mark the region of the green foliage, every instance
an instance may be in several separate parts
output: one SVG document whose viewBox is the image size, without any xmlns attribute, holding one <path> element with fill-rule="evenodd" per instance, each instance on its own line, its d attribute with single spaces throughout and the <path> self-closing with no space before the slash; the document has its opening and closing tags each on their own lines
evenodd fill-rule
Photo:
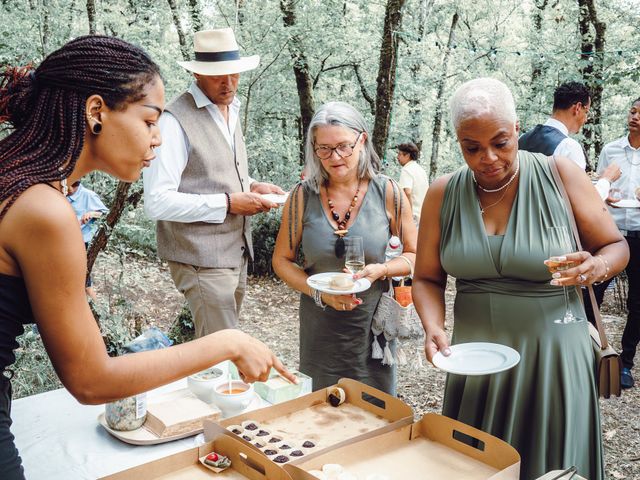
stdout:
<svg viewBox="0 0 640 480">
<path fill-rule="evenodd" d="M 168 333 L 168 337 L 176 344 L 180 344 L 195 339 L 195 331 L 192 316 L 187 304 L 185 303 L 182 308 L 181 312 L 177 316 Z"/>
<path fill-rule="evenodd" d="M 280 226 L 281 212 L 276 210 L 254 216 L 252 220 L 254 256 L 254 260 L 250 271 L 255 275 L 274 275 L 273 270 L 271 265 L 271 261 L 276 239 Z"/>
<path fill-rule="evenodd" d="M 12 381 L 13 393 L 13 398 L 20 398 L 26 396 L 33 395 L 61 387 L 62 385 L 55 372 L 42 342 L 40 336 L 32 326 L 26 326 L 24 334 L 18 338 L 19 348 L 15 350 L 16 361 L 11 368 L 16 372 Z"/>
</svg>

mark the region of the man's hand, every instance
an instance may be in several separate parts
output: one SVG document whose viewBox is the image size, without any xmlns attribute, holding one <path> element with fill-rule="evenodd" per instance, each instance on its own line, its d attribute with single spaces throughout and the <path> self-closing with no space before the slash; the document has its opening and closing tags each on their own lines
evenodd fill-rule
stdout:
<svg viewBox="0 0 640 480">
<path fill-rule="evenodd" d="M 621 169 L 617 164 L 613 163 L 605 168 L 599 177 L 605 179 L 612 183 L 619 179 L 621 175 Z"/>
<path fill-rule="evenodd" d="M 278 208 L 279 205 L 271 201 L 264 199 L 259 193 L 255 193 L 253 192 L 239 192 L 230 194 L 230 213 L 239 215 L 250 216 L 259 213 L 268 211 L 273 208 Z"/>
<path fill-rule="evenodd" d="M 86 212 L 81 216 L 80 223 L 83 225 L 95 218 L 100 218 L 102 215 L 102 213 L 97 211 L 88 211 L 90 212 Z"/>
<path fill-rule="evenodd" d="M 262 182 L 255 182 L 250 185 L 250 190 L 252 193 L 263 194 L 273 193 L 276 194 L 283 194 L 286 192 L 282 188 L 276 185 L 270 183 Z"/>
</svg>

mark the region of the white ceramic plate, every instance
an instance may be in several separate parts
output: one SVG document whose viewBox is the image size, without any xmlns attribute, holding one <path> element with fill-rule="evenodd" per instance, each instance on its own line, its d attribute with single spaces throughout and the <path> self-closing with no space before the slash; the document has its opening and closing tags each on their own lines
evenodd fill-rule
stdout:
<svg viewBox="0 0 640 480">
<path fill-rule="evenodd" d="M 638 200 L 634 199 L 623 199 L 619 201 L 611 204 L 612 206 L 622 208 L 640 208 L 640 203 Z"/>
<path fill-rule="evenodd" d="M 285 203 L 287 199 L 289 194 L 288 193 L 282 194 L 278 194 L 270 193 L 268 194 L 264 194 L 260 195 L 265 199 L 281 205 Z"/>
<path fill-rule="evenodd" d="M 433 364 L 437 367 L 449 373 L 464 375 L 483 375 L 501 372 L 509 369 L 517 365 L 520 360 L 520 356 L 518 352 L 512 348 L 505 345 L 481 342 L 474 342 L 454 345 L 450 347 L 451 351 L 451 355 L 446 357 L 440 352 L 436 353 L 433 358 Z"/>
<path fill-rule="evenodd" d="M 330 278 L 335 275 L 344 275 L 344 272 L 327 272 L 314 275 L 307 278 L 307 284 L 311 287 L 322 292 L 337 295 L 346 295 L 363 292 L 371 287 L 371 283 L 368 279 L 362 278 L 355 281 L 353 288 L 346 290 L 337 290 L 329 287 Z"/>
</svg>

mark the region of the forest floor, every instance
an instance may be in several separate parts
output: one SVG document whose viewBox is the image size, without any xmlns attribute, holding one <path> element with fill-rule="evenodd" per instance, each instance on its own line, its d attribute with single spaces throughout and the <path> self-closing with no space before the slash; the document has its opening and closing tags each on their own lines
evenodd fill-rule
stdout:
<svg viewBox="0 0 640 480">
<path fill-rule="evenodd" d="M 175 289 L 166 266 L 156 262 L 130 257 L 124 262 L 115 255 L 101 254 L 94 269 L 94 280 L 99 297 L 124 296 L 133 306 L 135 315 L 144 318 L 146 323 L 168 330 L 183 307 L 183 298 Z M 291 368 L 298 368 L 298 295 L 279 280 L 251 276 L 241 316 L 240 328 L 263 341 Z M 627 479 L 640 480 L 640 386 L 623 392 L 622 397 L 605 400 L 601 399 L 602 425 L 607 478 L 613 480 Z M 428 412 L 441 413 L 445 375 L 430 364 L 420 367 L 415 364 L 422 346 L 415 344 L 411 348 L 410 363 L 398 369 L 398 396 L 414 409 L 417 418 Z M 618 315 L 606 314 L 604 319 L 609 337 L 615 347 L 619 349 L 625 318 Z M 454 294 L 453 283 L 447 290 L 447 319 L 453 318 L 451 312 Z M 605 313 L 611 312 L 611 303 L 606 300 L 603 309 Z M 126 263 L 125 272 L 135 272 L 135 275 L 122 274 L 122 265 Z M 636 376 L 640 381 L 640 370 L 636 368 Z M 447 326 L 450 334 L 452 321 L 448 321 Z M 640 353 L 636 358 L 640 364 Z"/>
</svg>

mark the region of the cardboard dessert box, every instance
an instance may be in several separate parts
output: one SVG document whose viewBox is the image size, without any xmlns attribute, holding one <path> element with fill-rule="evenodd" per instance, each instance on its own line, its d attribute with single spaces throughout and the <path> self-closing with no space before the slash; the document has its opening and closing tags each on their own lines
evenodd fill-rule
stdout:
<svg viewBox="0 0 640 480">
<path fill-rule="evenodd" d="M 352 379 L 340 379 L 337 385 L 316 391 L 296 399 L 222 420 L 219 428 L 239 425 L 250 420 L 258 423 L 260 428 L 269 431 L 270 436 L 275 436 L 300 449 L 306 440 L 313 442 L 316 447 L 304 448 L 304 457 L 290 457 L 291 462 L 296 463 L 330 449 L 397 429 L 399 427 L 413 423 L 413 410 L 399 399 L 379 390 Z M 329 405 L 329 395 L 336 386 L 342 388 L 346 395 L 345 402 L 337 407 Z M 252 442 L 262 439 L 268 441 L 268 437 L 256 437 Z M 238 436 L 239 440 L 247 445 L 252 445 Z"/>
<path fill-rule="evenodd" d="M 228 435 L 223 434 L 218 436 L 214 441 L 206 443 L 199 447 L 192 448 L 176 454 L 104 477 L 100 480 L 149 480 L 153 479 L 164 480 L 210 480 L 216 478 L 227 480 L 291 480 L 289 475 L 281 468 L 259 453 Z M 220 473 L 215 473 L 205 467 L 200 463 L 199 458 L 213 451 L 226 456 L 231 460 L 231 466 L 227 469 Z"/>
<path fill-rule="evenodd" d="M 293 480 L 318 480 L 307 471 L 321 470 L 324 464 L 339 464 L 349 473 L 362 480 L 372 473 L 384 475 L 391 480 L 402 480 L 419 478 L 423 480 L 437 479 L 476 480 L 515 480 L 519 479 L 520 457 L 516 450 L 505 442 L 486 433 L 450 418 L 435 414 L 427 414 L 419 421 L 411 425 L 403 426 L 385 434 L 359 441 L 306 458 L 293 464 L 283 466 Z"/>
</svg>

